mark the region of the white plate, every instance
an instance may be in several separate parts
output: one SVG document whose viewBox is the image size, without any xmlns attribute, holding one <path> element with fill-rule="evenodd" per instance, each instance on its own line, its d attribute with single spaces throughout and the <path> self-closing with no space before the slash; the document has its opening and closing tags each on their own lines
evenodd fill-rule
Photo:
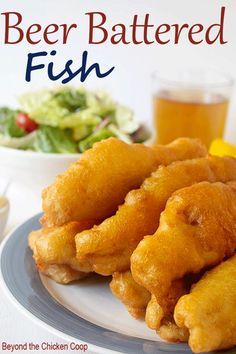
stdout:
<svg viewBox="0 0 236 354">
<path fill-rule="evenodd" d="M 135 320 L 130 316 L 125 308 L 111 293 L 109 287 L 109 278 L 104 278 L 97 276 L 92 277 L 71 285 L 60 285 L 43 276 L 40 277 L 35 267 L 31 252 L 27 245 L 27 237 L 30 231 L 40 227 L 38 222 L 40 215 L 36 215 L 14 230 L 4 241 L 1 247 L 0 260 L 1 271 L 0 276 L 0 281 L 15 304 L 32 319 L 52 332 L 67 340 L 88 343 L 90 351 L 98 353 L 139 353 L 154 354 L 163 352 L 167 354 L 180 353 L 192 353 L 186 344 L 173 344 L 164 342 L 152 331 L 147 328 L 144 322 Z M 236 353 L 234 348 L 230 353 Z"/>
</svg>

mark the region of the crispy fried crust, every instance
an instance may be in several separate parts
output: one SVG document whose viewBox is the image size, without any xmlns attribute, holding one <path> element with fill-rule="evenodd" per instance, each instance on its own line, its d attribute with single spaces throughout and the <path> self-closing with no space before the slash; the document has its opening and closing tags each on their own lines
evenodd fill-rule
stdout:
<svg viewBox="0 0 236 354">
<path fill-rule="evenodd" d="M 116 212 L 118 205 L 122 204 L 127 193 L 132 189 L 138 188 L 146 177 L 147 177 L 161 164 L 166 164 L 176 159 L 206 155 L 206 149 L 198 140 L 182 138 L 171 144 L 166 146 L 157 145 L 154 149 L 140 144 L 127 144 L 115 138 L 111 138 L 94 144 L 93 148 L 85 152 L 78 161 L 71 166 L 65 173 L 58 177 L 54 183 L 43 191 L 42 195 L 44 216 L 41 221 L 43 225 L 49 227 L 64 224 L 71 221 L 76 221 L 92 219 L 104 219 L 112 215 Z"/>
<path fill-rule="evenodd" d="M 171 342 L 187 342 L 189 337 L 189 333 L 187 329 L 185 328 L 181 328 L 177 326 L 173 318 L 170 318 L 170 319 L 163 321 L 161 326 L 159 330 L 157 332 L 158 334 L 161 338 Z"/>
<path fill-rule="evenodd" d="M 130 314 L 135 318 L 142 318 L 145 316 L 146 308 L 151 296 L 149 292 L 144 288 L 135 282 L 132 276 L 130 271 L 122 273 L 114 273 L 110 286 L 112 293 L 120 300 L 122 301 L 127 308 Z"/>
<path fill-rule="evenodd" d="M 215 265 L 233 254 L 236 248 L 236 198 L 235 181 L 229 185 L 221 183 L 214 183 L 202 182 L 175 192 L 172 197 L 168 200 L 165 211 L 161 215 L 159 228 L 154 235 L 145 237 L 140 243 L 131 258 L 131 268 L 134 279 L 152 293 L 154 296 L 166 315 L 170 307 L 170 304 L 168 296 L 175 287 L 176 282 L 187 274 L 200 272 L 204 268 Z"/>
<path fill-rule="evenodd" d="M 154 145 L 151 147 L 155 150 L 159 157 L 160 162 L 164 165 L 168 165 L 174 161 L 182 161 L 188 159 L 192 159 L 198 157 L 204 157 L 208 155 L 208 152 L 205 146 L 199 139 L 187 138 L 178 138 L 174 140 L 174 141 L 167 145 Z"/>
<path fill-rule="evenodd" d="M 180 298 L 176 306 L 174 315 L 175 320 L 179 327 L 189 329 L 190 333 L 189 344 L 193 352 L 197 353 L 229 348 L 236 345 L 236 319 L 235 315 L 236 301 L 236 255 L 205 274 L 201 280 L 191 288 L 191 293 Z"/>
<path fill-rule="evenodd" d="M 151 299 L 148 304 L 146 310 L 145 321 L 147 325 L 150 329 L 156 330 L 161 327 L 161 322 L 164 316 L 164 312 L 162 308 L 157 302 L 154 295 L 151 295 Z"/>
<path fill-rule="evenodd" d="M 38 270 L 38 271 L 52 279 L 56 282 L 62 284 L 66 284 L 70 283 L 74 281 L 80 280 L 88 276 L 89 273 L 86 273 L 75 270 L 70 267 L 70 266 L 66 265 L 62 265 L 54 264 L 54 265 L 42 263 L 37 263 L 36 266 Z"/>
<path fill-rule="evenodd" d="M 76 257 L 75 240 L 75 236 L 78 232 L 94 225 L 95 221 L 91 220 L 92 221 L 76 222 L 71 222 L 61 227 L 43 228 L 39 230 L 31 232 L 28 239 L 29 245 L 33 252 L 33 256 L 35 260 L 38 270 L 52 278 L 56 281 L 62 283 L 67 283 L 73 280 L 80 279 L 85 276 L 88 271 L 85 264 L 81 264 Z"/>
<path fill-rule="evenodd" d="M 161 166 L 150 177 L 145 180 L 140 189 L 129 192 L 125 199 L 125 203 L 121 206 L 115 215 L 107 219 L 98 226 L 77 235 L 76 240 L 77 256 L 79 260 L 90 264 L 90 270 L 103 275 L 107 275 L 128 270 L 130 266 L 130 257 L 132 253 L 144 236 L 155 232 L 158 226 L 159 222 L 160 213 L 164 210 L 166 202 L 173 192 L 179 189 L 201 181 L 227 181 L 236 179 L 236 159 L 227 157 L 222 158 L 216 157 L 209 157 L 197 159 L 175 162 L 167 166 Z"/>
<path fill-rule="evenodd" d="M 173 318 L 173 314 L 168 316 L 164 318 L 164 314 L 163 310 L 156 300 L 154 295 L 152 295 L 151 299 L 148 304 L 146 311 L 145 321 L 146 321 L 148 327 L 154 330 L 156 330 L 159 336 L 164 339 L 173 342 L 186 342 L 188 339 L 189 333 L 187 329 L 178 327 L 175 322 Z"/>
</svg>

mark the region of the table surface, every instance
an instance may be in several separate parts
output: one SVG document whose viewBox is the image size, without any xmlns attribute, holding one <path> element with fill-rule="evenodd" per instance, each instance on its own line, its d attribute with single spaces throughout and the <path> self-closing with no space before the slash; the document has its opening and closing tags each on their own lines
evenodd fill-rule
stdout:
<svg viewBox="0 0 236 354">
<path fill-rule="evenodd" d="M 44 342 L 65 344 L 67 342 L 46 330 L 27 317 L 13 305 L 4 292 L 0 291 L 0 353 L 2 353 L 1 346 L 2 341 L 12 344 L 21 343 L 33 343 L 41 345 Z M 25 186 L 14 183 L 15 184 L 10 185 L 7 194 L 10 201 L 10 213 L 8 223 L 6 229 L 6 234 L 20 223 L 37 213 L 41 210 L 39 194 L 29 189 Z M 72 353 L 79 352 L 70 350 L 66 351 L 60 351 L 55 350 L 51 351 L 42 351 L 45 353 Z M 24 351 L 32 353 L 37 351 Z M 91 353 L 91 351 L 87 351 L 86 353 Z"/>
</svg>

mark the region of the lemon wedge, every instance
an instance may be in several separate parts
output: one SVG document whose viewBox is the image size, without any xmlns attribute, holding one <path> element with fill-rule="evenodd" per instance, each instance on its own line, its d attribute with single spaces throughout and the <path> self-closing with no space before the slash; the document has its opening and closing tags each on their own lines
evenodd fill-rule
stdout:
<svg viewBox="0 0 236 354">
<path fill-rule="evenodd" d="M 220 139 L 217 139 L 212 142 L 210 147 L 209 152 L 211 155 L 222 156 L 226 156 L 224 155 L 236 157 L 236 145 L 231 144 L 225 141 Z"/>
</svg>

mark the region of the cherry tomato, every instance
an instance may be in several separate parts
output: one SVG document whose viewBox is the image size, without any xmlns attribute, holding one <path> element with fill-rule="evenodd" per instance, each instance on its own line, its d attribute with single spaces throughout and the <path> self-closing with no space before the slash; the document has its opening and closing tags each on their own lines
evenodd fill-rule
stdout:
<svg viewBox="0 0 236 354">
<path fill-rule="evenodd" d="M 16 125 L 23 129 L 24 131 L 29 133 L 34 131 L 38 128 L 38 124 L 29 118 L 28 114 L 21 112 L 17 115 L 16 120 Z"/>
</svg>

